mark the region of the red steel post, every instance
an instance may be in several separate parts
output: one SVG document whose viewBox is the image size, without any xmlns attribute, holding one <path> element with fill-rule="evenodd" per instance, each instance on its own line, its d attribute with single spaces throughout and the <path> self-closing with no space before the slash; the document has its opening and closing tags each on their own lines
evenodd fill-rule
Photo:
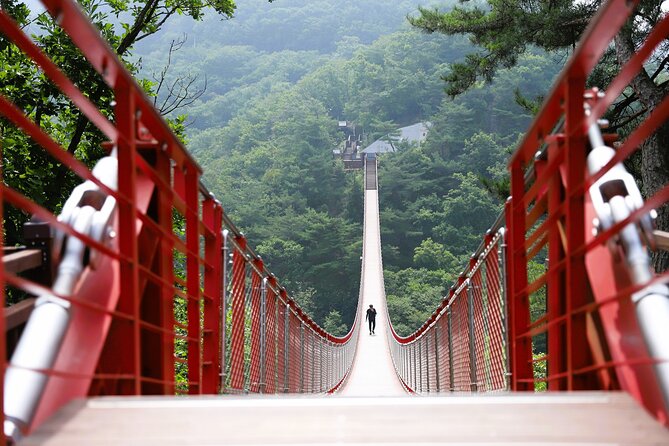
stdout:
<svg viewBox="0 0 669 446">
<path fill-rule="evenodd" d="M 261 351 L 261 300 L 263 276 L 254 269 L 251 272 L 251 317 L 251 338 L 250 361 L 250 378 L 249 391 L 252 393 L 259 393 L 261 377 L 260 371 Z M 264 265 L 261 259 L 254 259 L 252 264 L 261 271 L 264 271 Z"/>
<path fill-rule="evenodd" d="M 194 166 L 186 164 L 184 168 L 186 216 L 186 266 L 187 270 L 186 285 L 188 332 L 188 382 L 189 394 L 202 394 L 202 379 L 201 320 L 200 261 L 199 206 L 199 173 Z"/>
<path fill-rule="evenodd" d="M 588 286 L 584 258 L 585 233 L 587 226 L 585 221 L 584 188 L 586 164 L 584 95 L 585 79 L 574 72 L 568 79 L 565 85 L 565 128 L 566 132 L 565 145 L 566 178 L 565 191 L 566 208 L 565 219 L 567 244 L 565 296 L 567 318 L 566 337 L 567 386 L 567 390 L 580 390 L 590 388 L 585 375 L 575 375 L 574 372 L 585 367 L 590 363 L 586 329 L 586 313 L 582 311 L 573 312 L 586 304 L 587 288 Z"/>
<path fill-rule="evenodd" d="M 233 254 L 231 300 L 232 312 L 230 343 L 230 389 L 237 391 L 243 390 L 244 384 L 244 352 L 245 336 L 244 332 L 245 326 L 246 264 L 245 254 L 240 250 L 246 248 L 246 240 L 242 237 L 236 237 L 236 241 L 238 245 L 238 249 L 234 249 Z"/>
<path fill-rule="evenodd" d="M 282 393 L 286 392 L 286 365 L 287 363 L 285 353 L 286 352 L 285 345 L 286 334 L 285 329 L 285 317 L 286 307 L 284 299 L 285 299 L 286 295 L 284 290 L 280 290 L 280 295 L 275 296 L 276 332 L 277 364 L 277 384 L 276 393 Z"/>
<path fill-rule="evenodd" d="M 172 213 L 173 207 L 173 199 L 171 190 L 159 186 L 158 180 L 153 195 L 153 203 L 147 216 L 153 219 L 156 226 L 142 225 L 139 242 L 142 258 L 148 261 L 151 273 L 140 278 L 140 291 L 142 292 L 141 315 L 144 326 L 141 335 L 142 369 L 145 380 L 142 384 L 142 394 L 173 394 L 175 389 L 174 338 L 173 334 L 174 324 L 174 265 L 173 256 L 174 242 L 172 237 L 173 229 Z M 146 150 L 147 158 L 154 160 L 153 167 L 156 176 L 166 185 L 170 185 L 171 173 L 171 161 L 167 153 L 154 147 Z"/>
<path fill-rule="evenodd" d="M 564 259 L 566 249 L 563 245 L 560 225 L 564 225 L 564 216 L 560 216 L 549 229 L 548 240 L 548 264 L 546 270 L 547 278 L 546 293 L 548 320 L 554 322 L 565 315 L 564 271 L 557 271 L 559 263 Z M 542 353 L 548 354 L 547 369 L 548 382 L 546 387 L 550 390 L 566 390 L 566 378 L 550 379 L 566 371 L 565 354 L 565 323 L 552 323 L 547 330 L 547 351 Z M 559 171 L 550 178 L 547 196 L 548 216 L 552 217 L 559 212 L 563 198 L 563 187 Z M 552 162 L 560 156 L 559 152 L 565 150 L 563 135 L 558 135 L 548 148 L 548 163 Z"/>
<path fill-rule="evenodd" d="M 221 371 L 221 326 L 220 313 L 222 304 L 221 299 L 222 274 L 220 266 L 220 257 L 222 250 L 222 209 L 219 203 L 210 196 L 205 198 L 202 205 L 203 222 L 206 229 L 204 246 L 205 252 L 203 319 L 203 359 L 202 382 L 202 394 L 217 394 L 220 382 L 219 378 Z"/>
<path fill-rule="evenodd" d="M 136 144 L 136 134 L 138 111 L 135 105 L 136 98 L 131 87 L 120 82 L 115 91 L 116 104 L 115 113 L 119 138 L 117 142 L 118 152 L 118 189 L 120 194 L 129 201 L 118 200 L 118 222 L 119 250 L 123 259 L 120 262 L 120 297 L 117 310 L 132 316 L 132 323 L 123 322 L 118 334 L 126 348 L 124 352 L 118 352 L 119 365 L 122 371 L 132 375 L 132 387 L 121 390 L 122 394 L 128 393 L 137 395 L 141 393 L 140 309 L 139 292 L 139 266 L 138 243 L 136 225 L 138 212 L 136 206 L 136 159 L 137 155 Z"/>
<path fill-rule="evenodd" d="M 274 290 L 277 286 L 276 279 L 272 277 L 268 277 L 268 287 L 266 297 L 266 317 L 267 325 L 266 332 L 265 355 L 266 366 L 265 369 L 265 389 L 266 393 L 276 393 L 276 363 L 277 357 L 276 353 L 277 337 L 276 306 L 276 295 Z"/>
<path fill-rule="evenodd" d="M 508 230 L 508 280 L 509 292 L 508 296 L 509 340 L 509 350 L 512 379 L 512 390 L 534 390 L 532 386 L 533 374 L 531 361 L 532 357 L 532 347 L 530 337 L 520 335 L 526 333 L 530 324 L 529 303 L 529 297 L 527 291 L 527 261 L 525 243 L 525 205 L 523 197 L 525 188 L 524 179 L 524 169 L 519 159 L 511 164 L 511 190 L 512 196 L 506 207 L 506 219 Z"/>
</svg>

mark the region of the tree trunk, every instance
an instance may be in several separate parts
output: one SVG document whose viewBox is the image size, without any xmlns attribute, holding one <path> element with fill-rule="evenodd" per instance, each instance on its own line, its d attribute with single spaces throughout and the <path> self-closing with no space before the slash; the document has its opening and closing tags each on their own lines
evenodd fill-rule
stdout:
<svg viewBox="0 0 669 446">
<path fill-rule="evenodd" d="M 643 193 L 645 197 L 651 197 L 669 183 L 669 123 L 664 123 L 655 133 L 641 145 Z M 638 75 L 632 80 L 631 85 L 641 104 L 650 112 L 661 102 L 664 96 L 664 90 L 655 83 L 643 68 Z M 634 55 L 634 48 L 630 28 L 625 28 L 615 37 L 615 47 L 619 66 L 621 67 Z M 669 252 L 660 250 L 653 253 L 652 263 L 658 273 L 666 270 L 669 266 Z M 657 209 L 658 215 L 656 222 L 657 228 L 664 231 L 669 231 L 669 205 L 665 204 Z"/>
</svg>

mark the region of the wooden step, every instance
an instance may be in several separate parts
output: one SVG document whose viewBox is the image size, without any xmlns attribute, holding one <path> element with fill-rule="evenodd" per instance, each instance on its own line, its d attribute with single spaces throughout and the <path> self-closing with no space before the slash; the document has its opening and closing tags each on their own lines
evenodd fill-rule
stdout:
<svg viewBox="0 0 669 446">
<path fill-rule="evenodd" d="M 446 443 L 486 445 L 524 444 L 529 445 L 669 445 L 669 431 L 654 420 L 625 393 L 601 393 L 527 394 L 498 394 L 494 396 L 455 396 L 372 398 L 334 397 L 105 397 L 70 403 L 20 445 L 67 445 L 71 446 L 120 445 L 206 445 L 365 444 L 439 444 Z"/>
</svg>

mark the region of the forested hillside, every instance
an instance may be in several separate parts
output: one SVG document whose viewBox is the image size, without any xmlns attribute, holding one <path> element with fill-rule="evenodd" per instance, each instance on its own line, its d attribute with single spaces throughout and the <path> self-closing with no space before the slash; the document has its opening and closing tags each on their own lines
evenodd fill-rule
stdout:
<svg viewBox="0 0 669 446">
<path fill-rule="evenodd" d="M 206 81 L 206 92 L 181 112 L 188 113 L 186 132 L 190 147 L 205 168 L 205 181 L 295 298 L 327 329 L 342 332 L 353 319 L 359 285 L 362 221 L 362 180 L 360 172 L 347 172 L 330 154 L 343 137 L 337 130 L 337 120 L 345 118 L 364 130 L 368 142 L 398 127 L 423 120 L 433 123 L 427 141 L 419 147 L 405 147 L 380 159 L 380 192 L 383 253 L 389 307 L 397 330 L 408 335 L 431 313 L 501 209 L 502 200 L 483 186 L 482 179 L 503 180 L 507 155 L 530 120 L 532 113 L 517 104 L 517 92 L 531 100 L 547 91 L 561 62 L 536 51 L 522 57 L 515 68 L 501 71 L 492 86 L 479 85 L 453 101 L 444 95 L 442 77 L 448 73 L 449 65 L 462 59 L 471 48 L 466 38 L 426 35 L 410 28 L 404 19 L 420 2 L 278 0 L 271 4 L 256 0 L 242 4 L 234 19 L 222 22 L 214 18 L 195 24 L 184 21 L 140 48 L 145 75 L 165 63 L 166 45 L 187 33 L 186 44 L 172 56 L 171 76 L 199 75 L 198 83 Z"/>
</svg>

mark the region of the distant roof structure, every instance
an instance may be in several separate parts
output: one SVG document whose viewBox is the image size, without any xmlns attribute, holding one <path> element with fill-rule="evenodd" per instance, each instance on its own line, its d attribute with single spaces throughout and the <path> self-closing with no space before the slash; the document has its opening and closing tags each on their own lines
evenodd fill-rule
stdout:
<svg viewBox="0 0 669 446">
<path fill-rule="evenodd" d="M 377 140 L 361 151 L 364 153 L 379 153 L 394 152 L 395 148 L 392 142 L 398 142 L 419 143 L 425 140 L 431 123 L 427 122 L 421 122 L 398 129 L 399 136 L 394 136 L 389 139 L 387 134 L 385 138 Z"/>
</svg>

